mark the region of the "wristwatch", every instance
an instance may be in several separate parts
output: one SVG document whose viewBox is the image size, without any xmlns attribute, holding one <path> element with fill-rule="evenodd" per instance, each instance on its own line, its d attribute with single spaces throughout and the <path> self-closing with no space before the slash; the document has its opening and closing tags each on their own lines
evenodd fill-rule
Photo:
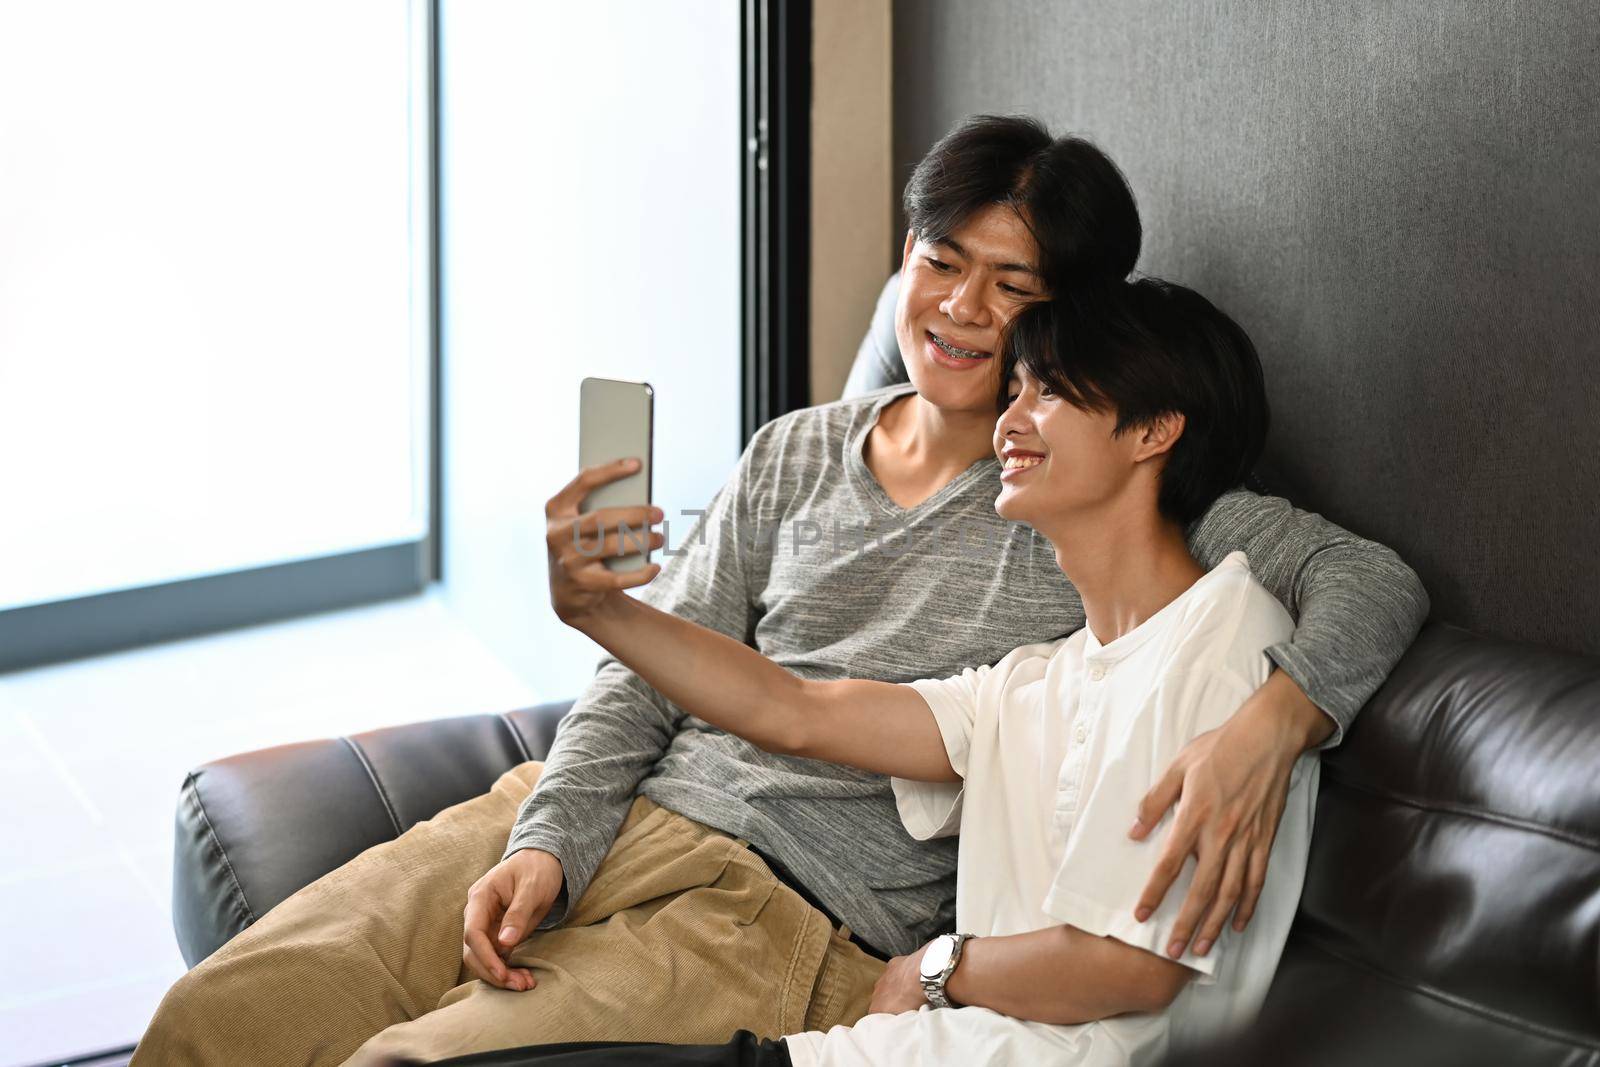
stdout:
<svg viewBox="0 0 1600 1067">
<path fill-rule="evenodd" d="M 965 942 L 975 935 L 960 933 L 941 935 L 930 942 L 921 957 L 919 965 L 920 982 L 927 1000 L 934 1008 L 959 1007 L 946 993 L 946 985 L 959 963 Z"/>
</svg>

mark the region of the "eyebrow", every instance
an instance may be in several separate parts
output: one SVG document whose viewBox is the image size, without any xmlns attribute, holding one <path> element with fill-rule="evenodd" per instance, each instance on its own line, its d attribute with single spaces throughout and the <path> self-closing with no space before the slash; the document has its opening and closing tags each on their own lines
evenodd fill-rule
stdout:
<svg viewBox="0 0 1600 1067">
<path fill-rule="evenodd" d="M 1025 263 L 1007 262 L 992 262 L 987 265 L 992 269 L 999 272 L 1013 272 L 1024 273 L 1038 277 L 1038 270 L 1033 266 Z M 948 237 L 943 237 L 932 243 L 948 247 L 957 254 L 965 258 L 973 258 L 959 243 Z"/>
</svg>

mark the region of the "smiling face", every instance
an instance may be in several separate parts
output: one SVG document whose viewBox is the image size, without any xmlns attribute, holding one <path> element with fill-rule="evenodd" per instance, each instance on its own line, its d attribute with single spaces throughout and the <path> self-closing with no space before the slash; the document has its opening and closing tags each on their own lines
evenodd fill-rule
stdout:
<svg viewBox="0 0 1600 1067">
<path fill-rule="evenodd" d="M 1117 420 L 1115 411 L 1093 412 L 1081 409 L 1032 376 L 1024 365 L 1018 365 L 1008 386 L 1010 401 L 995 425 L 994 450 L 1002 465 L 1002 487 L 995 506 L 999 516 L 1041 528 L 1050 526 L 1065 513 L 1111 499 L 1123 491 L 1132 472 L 1134 434 L 1114 436 Z"/>
<path fill-rule="evenodd" d="M 1037 274 L 1038 248 L 1023 222 L 1011 208 L 996 204 L 979 210 L 941 241 L 925 241 L 908 232 L 902 262 L 902 277 L 896 314 L 896 334 L 909 378 L 923 398 L 943 410 L 992 412 L 999 387 L 998 339 L 1005 324 L 1023 305 L 1042 296 L 1042 282 Z"/>
<path fill-rule="evenodd" d="M 996 422 L 993 445 L 1002 466 L 1002 488 L 994 506 L 1000 517 L 1029 524 L 1048 536 L 1075 516 L 1100 515 L 1120 504 L 1154 512 L 1162 457 L 1182 433 L 1184 416 L 1168 412 L 1145 426 L 1132 426 L 1117 434 L 1118 413 L 1113 409 L 1094 411 L 1076 405 L 1036 378 L 1019 362 L 1008 385 L 1009 403 Z"/>
</svg>

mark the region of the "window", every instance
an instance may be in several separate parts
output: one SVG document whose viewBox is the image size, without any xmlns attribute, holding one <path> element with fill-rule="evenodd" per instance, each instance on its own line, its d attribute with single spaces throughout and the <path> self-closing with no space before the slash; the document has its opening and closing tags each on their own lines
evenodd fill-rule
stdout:
<svg viewBox="0 0 1600 1067">
<path fill-rule="evenodd" d="M 674 547 L 682 547 L 693 519 L 686 510 L 705 508 L 738 459 L 741 444 L 740 227 L 740 8 L 722 0 L 683 0 L 669 4 L 600 0 L 578 4 L 513 0 L 447 0 L 441 6 L 440 44 L 444 549 L 445 591 L 454 610 L 544 699 L 571 699 L 589 682 L 600 652 L 592 642 L 559 623 L 547 609 L 543 503 L 577 473 L 578 384 L 585 375 L 649 381 L 655 389 L 654 486 Z"/>
<path fill-rule="evenodd" d="M 362 0 L 244 5 L 160 0 L 134 5 L 105 0 L 0 6 L 0 501 L 0 643 L 13 658 L 53 619 L 54 650 L 33 645 L 34 660 L 99 650 L 72 641 L 95 629 L 104 648 L 132 639 L 98 609 L 94 627 L 70 627 L 59 612 L 114 592 L 186 588 L 187 600 L 122 600 L 121 620 L 141 619 L 145 638 L 216 623 L 200 579 L 396 547 L 407 550 L 400 583 L 419 586 L 417 559 L 429 531 L 430 287 L 428 4 Z M 239 612 L 309 610 L 341 581 L 335 566 L 295 597 L 278 571 L 275 596 L 227 596 Z"/>
</svg>

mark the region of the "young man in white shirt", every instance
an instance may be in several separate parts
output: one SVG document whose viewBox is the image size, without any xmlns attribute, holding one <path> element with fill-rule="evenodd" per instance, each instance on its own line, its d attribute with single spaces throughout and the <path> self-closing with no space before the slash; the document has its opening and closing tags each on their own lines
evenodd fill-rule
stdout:
<svg viewBox="0 0 1600 1067">
<path fill-rule="evenodd" d="M 1065 639 L 1019 648 L 994 665 L 910 684 L 803 680 L 739 642 L 625 597 L 601 564 L 575 575 L 552 569 L 552 603 L 563 620 L 589 634 L 669 699 L 706 721 L 782 754 L 829 760 L 892 776 L 902 820 L 915 837 L 962 833 L 957 883 L 957 930 L 887 964 L 868 1015 L 853 1027 L 788 1036 L 783 1048 L 763 1043 L 759 1056 L 801 1064 L 1029 1063 L 1118 1064 L 1151 1062 L 1174 1040 L 1194 1039 L 1249 1019 L 1265 995 L 1296 907 L 1308 851 L 1318 766 L 1314 754 L 1301 757 L 1293 776 L 1256 918 L 1244 932 L 1227 931 L 1208 954 L 1168 957 L 1181 893 L 1147 915 L 1139 902 L 1169 825 L 1138 841 L 1128 836 L 1127 815 L 1188 741 L 1225 721 L 1272 670 L 1264 651 L 1293 631 L 1293 621 L 1236 552 L 1207 573 L 1188 552 L 1183 529 L 1249 471 L 1265 440 L 1268 412 L 1259 361 L 1243 330 L 1201 297 L 1180 287 L 1143 279 L 1024 308 L 1005 340 L 1010 382 L 993 438 L 1004 468 L 996 510 L 1049 538 L 1062 571 L 1082 595 L 1088 625 Z M 552 515 L 576 508 L 590 484 L 582 475 L 552 502 Z"/>
</svg>

